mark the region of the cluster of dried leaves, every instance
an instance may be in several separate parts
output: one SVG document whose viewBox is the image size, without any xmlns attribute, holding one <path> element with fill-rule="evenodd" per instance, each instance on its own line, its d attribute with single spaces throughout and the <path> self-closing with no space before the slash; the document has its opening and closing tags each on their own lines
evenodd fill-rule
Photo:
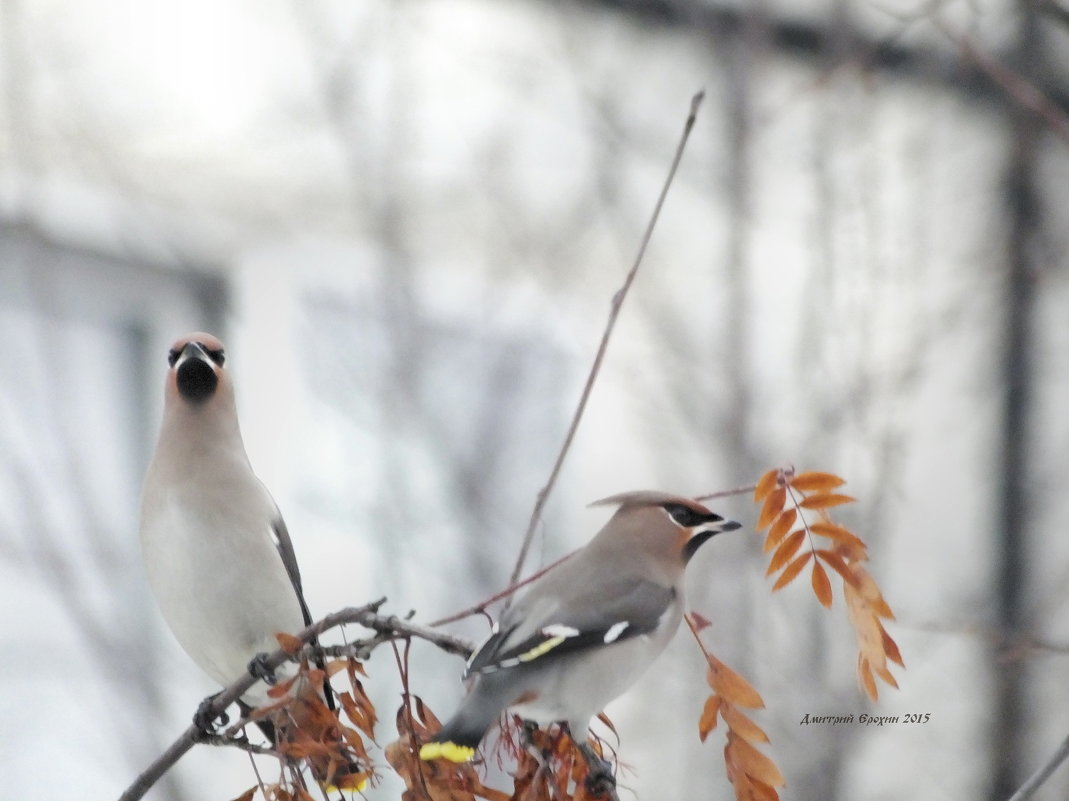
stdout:
<svg viewBox="0 0 1069 801">
<path fill-rule="evenodd" d="M 247 724 L 269 720 L 279 733 L 275 751 L 280 760 L 280 773 L 277 782 L 253 786 L 234 801 L 251 801 L 258 789 L 269 801 L 316 801 L 298 766 L 307 765 L 324 786 L 343 791 L 357 792 L 377 778 L 365 739 L 373 742 L 377 713 L 358 676 L 367 676 L 363 665 L 356 659 L 339 659 L 314 668 L 304 661 L 295 675 L 270 688 L 268 695 L 276 702 L 255 710 L 228 730 L 225 735 L 236 739 Z M 323 687 L 325 681 L 344 672 L 349 679 L 349 689 L 339 692 L 332 688 L 333 698 L 337 703 L 328 704 L 319 694 L 295 691 L 298 687 Z M 278 634 L 280 646 L 296 654 L 304 644 L 289 635 Z"/>
<path fill-rule="evenodd" d="M 515 725 L 503 727 L 497 750 L 500 765 L 516 765 L 509 773 L 513 781 L 511 793 L 486 786 L 476 765 L 472 763 L 453 763 L 444 759 L 425 761 L 418 757 L 420 746 L 442 727 L 440 721 L 418 696 L 410 695 L 398 711 L 396 720 L 399 739 L 386 747 L 386 759 L 406 783 L 402 801 L 551 801 L 566 799 L 572 801 L 598 801 L 614 797 L 610 788 L 591 787 L 588 781 L 590 771 L 587 761 L 572 738 L 560 729 L 524 729 L 518 719 L 512 721 Z M 601 754 L 600 744 L 594 744 Z"/>
<path fill-rule="evenodd" d="M 707 681 L 712 691 L 705 703 L 699 723 L 699 735 L 703 743 L 718 724 L 718 719 L 723 720 L 727 728 L 724 756 L 728 776 L 740 801 L 778 801 L 779 796 L 776 788 L 785 785 L 784 777 L 772 760 L 756 748 L 769 740 L 768 735 L 739 708 L 759 709 L 765 706 L 760 694 L 744 679 L 709 652 L 700 637 L 700 631 L 710 625 L 708 620 L 694 612 L 689 612 L 685 618 L 708 664 Z"/>
<path fill-rule="evenodd" d="M 855 501 L 852 497 L 835 492 L 846 480 L 831 473 L 813 471 L 796 474 L 790 467 L 767 471 L 754 488 L 754 501 L 762 506 L 756 528 L 758 532 L 768 529 L 764 545 L 764 553 L 772 553 L 766 575 L 779 574 L 772 587 L 773 593 L 794 581 L 807 566 L 811 566 L 810 581 L 815 596 L 826 609 L 833 605 L 833 591 L 828 569 L 841 576 L 848 614 L 858 639 L 858 678 L 863 689 L 874 702 L 878 697 L 875 676 L 897 688 L 887 662 L 905 667 L 897 645 L 884 628 L 882 620 L 894 618 L 873 577 L 863 568 L 868 556 L 866 544 L 851 531 L 833 521 L 828 510 Z M 724 753 L 727 773 L 739 801 L 779 801 L 778 787 L 785 785 L 784 777 L 771 759 L 757 748 L 769 740 L 765 732 L 738 708 L 763 709 L 763 699 L 752 686 L 710 653 L 699 636 L 710 622 L 693 611 L 685 618 L 708 664 L 707 682 L 712 690 L 699 720 L 699 735 L 703 743 L 721 719 L 726 724 L 727 732 Z"/>
<path fill-rule="evenodd" d="M 772 588 L 774 592 L 793 581 L 808 564 L 812 564 L 811 585 L 819 603 L 830 609 L 834 596 L 826 567 L 841 576 L 849 618 L 857 636 L 859 652 L 857 669 L 859 681 L 867 695 L 874 701 L 879 697 L 875 677 L 894 687 L 898 685 L 888 666 L 889 662 L 905 667 L 899 649 L 881 622 L 895 618 L 874 579 L 863 566 L 868 557 L 866 544 L 848 529 L 832 521 L 828 510 L 855 501 L 852 497 L 833 491 L 845 483 L 845 479 L 830 473 L 813 471 L 796 474 L 790 469 L 769 470 L 760 479 L 754 492 L 755 502 L 762 504 L 757 526 L 757 531 L 768 530 L 763 550 L 772 554 L 766 575 L 781 571 Z M 817 542 L 826 542 L 828 547 L 818 547 Z"/>
<path fill-rule="evenodd" d="M 846 482 L 831 473 L 776 469 L 763 474 L 754 491 L 755 502 L 761 505 L 756 530 L 767 531 L 763 550 L 771 555 L 767 575 L 777 574 L 772 591 L 790 584 L 809 566 L 811 587 L 819 603 L 830 609 L 834 600 L 829 570 L 840 576 L 849 618 L 857 634 L 859 683 L 872 700 L 877 700 L 876 678 L 897 687 L 888 662 L 904 666 L 899 650 L 881 622 L 894 618 L 875 581 L 863 566 L 868 557 L 866 544 L 847 528 L 833 521 L 828 510 L 855 500 L 835 491 Z M 488 750 L 512 779 L 510 791 L 487 786 L 482 764 L 419 759 L 419 748 L 442 726 L 439 720 L 419 697 L 408 690 L 407 647 L 397 661 L 404 685 L 404 701 L 396 716 L 398 739 L 385 747 L 385 759 L 407 785 L 401 801 L 594 801 L 616 798 L 613 788 L 591 786 L 589 763 L 570 736 L 557 728 L 525 730 L 519 724 L 503 727 L 497 748 Z M 253 713 L 226 732 L 234 738 L 247 723 L 262 719 L 275 720 L 281 712 L 301 723 L 275 750 L 283 766 L 278 783 L 253 787 L 236 801 L 250 801 L 258 788 L 267 801 L 312 801 L 313 796 L 293 766 L 306 764 L 336 789 L 353 790 L 377 779 L 366 743 L 373 742 L 377 714 L 359 678 L 367 675 L 358 659 L 336 659 L 317 669 L 303 664 L 298 676 L 271 689 L 278 702 Z M 706 661 L 709 693 L 699 721 L 699 735 L 703 743 L 722 721 L 725 732 L 724 756 L 727 776 L 739 801 L 778 801 L 785 779 L 771 758 L 759 750 L 770 738 L 744 711 L 764 708 L 759 692 L 710 652 L 700 637 L 710 621 L 692 611 L 685 618 Z M 291 697 L 295 680 L 317 685 L 345 672 L 350 689 L 336 693 L 337 709 L 330 708 L 317 697 Z M 296 654 L 302 643 L 280 636 L 280 643 Z M 615 733 L 610 720 L 600 718 Z"/>
</svg>

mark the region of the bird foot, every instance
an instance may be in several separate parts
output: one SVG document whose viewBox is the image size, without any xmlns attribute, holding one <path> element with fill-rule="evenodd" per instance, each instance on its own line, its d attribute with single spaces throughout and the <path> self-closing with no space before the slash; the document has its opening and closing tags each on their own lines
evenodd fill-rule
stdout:
<svg viewBox="0 0 1069 801">
<path fill-rule="evenodd" d="M 277 680 L 274 670 L 267 666 L 267 662 L 268 654 L 263 652 L 255 655 L 249 663 L 247 667 L 248 672 L 253 676 L 263 681 L 269 685 L 274 685 Z"/>
<path fill-rule="evenodd" d="M 204 698 L 199 705 L 193 717 L 193 723 L 202 734 L 213 734 L 218 720 L 220 727 L 228 724 L 230 719 L 225 711 L 215 712 L 212 706 L 219 693 Z"/>
<path fill-rule="evenodd" d="M 605 798 L 616 799 L 616 783 L 611 764 L 597 753 L 587 742 L 579 746 L 588 766 L 588 771 L 586 779 L 586 788 L 595 796 Z"/>
</svg>

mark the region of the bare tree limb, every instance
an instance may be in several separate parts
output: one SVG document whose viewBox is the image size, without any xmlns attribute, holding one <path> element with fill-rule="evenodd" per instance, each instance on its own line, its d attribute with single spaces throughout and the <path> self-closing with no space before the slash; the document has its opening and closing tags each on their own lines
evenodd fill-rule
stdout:
<svg viewBox="0 0 1069 801">
<path fill-rule="evenodd" d="M 1031 776 L 1025 782 L 1007 801 L 1026 801 L 1032 797 L 1035 791 L 1039 789 L 1069 755 L 1069 736 L 1067 736 L 1047 761 Z"/>
<path fill-rule="evenodd" d="M 742 486 L 727 490 L 716 491 L 709 493 L 699 495 L 694 497 L 694 500 L 701 501 L 710 500 L 755 492 L 756 487 L 755 483 L 750 485 Z"/>
<path fill-rule="evenodd" d="M 338 651 L 339 655 L 366 654 L 376 645 L 393 640 L 415 638 L 427 640 L 445 651 L 466 657 L 471 651 L 471 645 L 463 640 L 405 620 L 395 615 L 379 615 L 378 610 L 387 599 L 383 598 L 363 606 L 346 608 L 326 616 L 295 635 L 297 639 L 307 644 L 328 630 L 346 624 L 359 624 L 378 633 L 375 637 L 342 646 Z M 221 744 L 218 737 L 207 736 L 194 725 L 190 725 L 146 770 L 141 773 L 120 797 L 119 801 L 137 801 L 186 753 L 197 743 Z M 212 699 L 209 712 L 220 714 L 260 680 L 246 672 Z M 295 656 L 280 648 L 268 655 L 262 664 L 269 670 L 275 670 L 288 661 L 314 653 L 318 648 L 308 647 Z M 334 648 L 320 649 L 333 653 Z M 226 745 L 237 745 L 233 740 Z"/>
<path fill-rule="evenodd" d="M 430 626 L 435 627 L 447 624 L 475 614 L 483 613 L 489 605 L 503 598 L 507 597 L 536 580 L 573 556 L 578 550 L 569 553 L 521 581 L 517 582 L 472 606 L 443 618 L 433 621 Z"/>
<path fill-rule="evenodd" d="M 516 585 L 522 572 L 537 526 L 540 521 L 545 504 L 555 484 L 583 416 L 588 400 L 598 376 L 620 311 L 638 271 L 682 157 L 687 142 L 696 120 L 698 110 L 704 97 L 704 91 L 700 91 L 692 97 L 688 116 L 667 175 L 640 243 L 638 253 L 620 288 L 613 296 L 609 316 L 594 360 L 574 415 L 546 484 L 539 492 L 509 584 L 510 588 Z"/>
<path fill-rule="evenodd" d="M 1055 134 L 1065 141 L 1069 143 L 1069 118 L 1063 110 L 1035 84 L 1011 69 L 1005 64 L 977 47 L 972 40 L 955 32 L 936 17 L 932 22 L 943 34 L 960 48 L 963 56 L 974 64 L 1005 92 L 1012 101 L 1040 117 Z"/>
</svg>

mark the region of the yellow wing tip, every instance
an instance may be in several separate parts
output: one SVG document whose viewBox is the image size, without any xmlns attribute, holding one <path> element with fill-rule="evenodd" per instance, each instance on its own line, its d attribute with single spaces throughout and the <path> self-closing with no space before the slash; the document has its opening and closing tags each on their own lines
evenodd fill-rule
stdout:
<svg viewBox="0 0 1069 801">
<path fill-rule="evenodd" d="M 462 746 L 452 742 L 429 742 L 422 746 L 419 753 L 419 758 L 426 761 L 442 758 L 455 763 L 462 763 L 471 760 L 475 753 L 475 749 L 467 746 Z"/>
</svg>

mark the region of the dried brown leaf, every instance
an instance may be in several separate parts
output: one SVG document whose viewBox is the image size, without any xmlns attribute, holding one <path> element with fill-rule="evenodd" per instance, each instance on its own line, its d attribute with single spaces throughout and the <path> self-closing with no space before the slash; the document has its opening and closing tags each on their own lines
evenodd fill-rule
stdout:
<svg viewBox="0 0 1069 801">
<path fill-rule="evenodd" d="M 786 487 L 778 487 L 767 496 L 762 507 L 756 527 L 758 531 L 763 530 L 771 524 L 784 508 L 786 500 Z"/>
<path fill-rule="evenodd" d="M 816 549 L 816 554 L 826 564 L 833 569 L 842 577 L 844 581 L 857 588 L 858 578 L 849 568 L 838 553 L 823 549 Z"/>
<path fill-rule="evenodd" d="M 810 530 L 815 534 L 829 538 L 846 549 L 846 555 L 853 561 L 861 561 L 867 559 L 867 547 L 863 541 L 846 528 L 827 521 L 818 521 L 810 524 Z"/>
<path fill-rule="evenodd" d="M 801 571 L 813 555 L 812 550 L 808 550 L 798 557 L 786 567 L 772 587 L 773 592 L 777 591 L 793 581 Z"/>
<path fill-rule="evenodd" d="M 731 730 L 740 737 L 753 744 L 770 741 L 767 734 L 747 716 L 730 704 L 722 704 L 720 711 L 720 715 Z"/>
<path fill-rule="evenodd" d="M 254 786 L 246 791 L 232 801 L 251 801 L 255 795 L 256 791 L 258 790 L 258 786 Z"/>
<path fill-rule="evenodd" d="M 740 675 L 729 668 L 723 663 L 710 655 L 709 660 L 708 682 L 716 694 L 729 703 L 748 708 L 764 708 L 764 703 L 759 693 Z"/>
<path fill-rule="evenodd" d="M 868 660 L 859 653 L 858 672 L 859 680 L 863 689 L 871 700 L 875 702 L 878 700 L 878 692 L 873 675 Z"/>
<path fill-rule="evenodd" d="M 773 469 L 766 472 L 758 481 L 754 493 L 754 503 L 761 503 L 776 486 L 780 471 L 777 469 Z"/>
<path fill-rule="evenodd" d="M 304 644 L 298 637 L 285 633 L 280 632 L 275 634 L 276 641 L 278 642 L 281 649 L 286 653 L 291 656 L 295 655 L 303 648 Z"/>
<path fill-rule="evenodd" d="M 722 702 L 720 696 L 713 694 L 708 697 L 705 703 L 702 714 L 699 720 L 699 735 L 701 742 L 705 742 L 710 732 L 716 728 L 718 713 L 721 707 Z"/>
<path fill-rule="evenodd" d="M 803 543 L 805 536 L 805 530 L 799 529 L 790 534 L 780 545 L 773 556 L 766 571 L 766 576 L 771 575 L 784 566 L 797 552 Z"/>
<path fill-rule="evenodd" d="M 814 593 L 821 604 L 826 608 L 830 608 L 833 600 L 832 587 L 826 571 L 819 560 L 814 560 L 811 579 Z"/>
<path fill-rule="evenodd" d="M 735 775 L 741 774 L 773 787 L 783 786 L 785 782 L 783 775 L 772 760 L 749 743 L 734 734 L 728 734 L 728 743 L 725 749 L 725 759 L 734 770 Z"/>
<path fill-rule="evenodd" d="M 790 530 L 798 516 L 797 509 L 793 507 L 783 511 L 776 519 L 771 528 L 765 541 L 763 550 L 767 553 L 777 546 L 783 538 Z"/>
<path fill-rule="evenodd" d="M 701 614 L 695 611 L 689 611 L 686 616 L 690 624 L 697 633 L 711 626 L 712 625 L 710 620 Z"/>
<path fill-rule="evenodd" d="M 845 479 L 831 473 L 816 471 L 806 471 L 795 476 L 788 482 L 794 489 L 804 492 L 826 492 L 846 483 Z"/>
<path fill-rule="evenodd" d="M 850 496 L 833 493 L 820 493 L 804 497 L 799 505 L 808 509 L 822 509 L 837 506 L 848 503 L 854 502 L 856 499 Z"/>
<path fill-rule="evenodd" d="M 905 667 L 901 654 L 896 642 L 890 636 L 881 624 L 878 624 L 882 638 L 883 649 L 888 659 L 897 664 L 901 667 Z"/>
<path fill-rule="evenodd" d="M 779 795 L 776 789 L 756 779 L 749 778 L 750 786 L 748 789 L 748 794 L 745 801 L 779 801 Z"/>
</svg>

